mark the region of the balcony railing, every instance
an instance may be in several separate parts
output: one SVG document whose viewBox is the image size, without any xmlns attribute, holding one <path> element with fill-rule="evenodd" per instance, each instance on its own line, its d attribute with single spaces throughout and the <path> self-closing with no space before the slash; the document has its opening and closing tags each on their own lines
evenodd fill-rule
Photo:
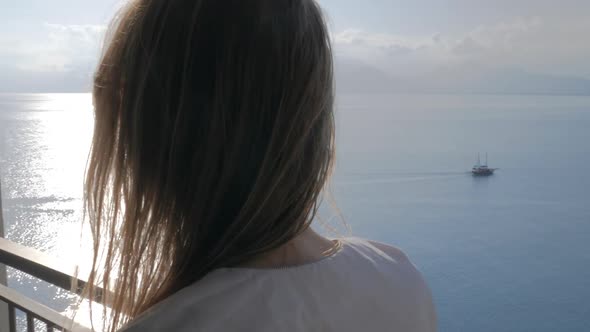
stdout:
<svg viewBox="0 0 590 332">
<path fill-rule="evenodd" d="M 35 332 L 37 326 L 45 326 L 40 331 L 49 331 L 88 332 L 92 330 L 74 321 L 69 317 L 33 300 L 6 286 L 6 275 L 5 266 L 9 266 L 68 291 L 72 290 L 73 273 L 75 272 L 75 266 L 70 266 L 34 249 L 22 246 L 3 238 L 3 220 L 1 186 L 0 189 L 0 331 L 18 332 L 16 320 L 18 310 L 24 313 L 26 318 L 26 332 Z M 72 291 L 79 293 L 85 284 L 85 280 L 78 279 L 78 287 Z"/>
<path fill-rule="evenodd" d="M 69 268 L 65 265 L 50 257 L 31 248 L 24 247 L 0 237 L 0 262 L 23 272 L 67 290 L 72 290 L 71 284 L 73 268 Z M 35 320 L 40 321 L 46 325 L 48 331 L 89 331 L 91 330 L 71 320 L 72 319 L 28 298 L 14 290 L 0 284 L 0 300 L 8 304 L 8 327 L 10 332 L 17 332 L 16 327 L 16 309 L 24 312 L 27 318 L 27 332 L 31 332 L 35 331 Z M 80 286 L 73 291 L 79 292 L 85 284 L 84 281 L 79 281 Z"/>
</svg>

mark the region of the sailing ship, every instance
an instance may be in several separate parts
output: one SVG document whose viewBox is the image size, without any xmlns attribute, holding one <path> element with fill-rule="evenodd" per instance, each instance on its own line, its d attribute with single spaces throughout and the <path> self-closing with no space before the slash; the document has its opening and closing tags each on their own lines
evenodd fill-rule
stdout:
<svg viewBox="0 0 590 332">
<path fill-rule="evenodd" d="M 488 176 L 493 175 L 497 168 L 492 168 L 488 167 L 488 157 L 486 152 L 485 162 L 486 163 L 482 164 L 480 158 L 480 154 L 478 154 L 477 163 L 477 164 L 473 166 L 472 170 L 472 174 L 475 176 Z"/>
</svg>

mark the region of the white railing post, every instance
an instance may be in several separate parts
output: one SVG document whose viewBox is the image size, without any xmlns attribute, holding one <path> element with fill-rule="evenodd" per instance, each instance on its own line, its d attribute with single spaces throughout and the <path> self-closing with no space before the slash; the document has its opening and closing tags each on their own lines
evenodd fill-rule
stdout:
<svg viewBox="0 0 590 332">
<path fill-rule="evenodd" d="M 0 331 L 9 331 L 9 315 L 8 304 L 0 301 Z M 1 176 L 0 179 L 0 237 L 4 237 L 4 224 L 2 202 L 2 191 Z M 6 267 L 4 264 L 0 264 L 0 284 L 7 285 L 7 278 Z"/>
</svg>

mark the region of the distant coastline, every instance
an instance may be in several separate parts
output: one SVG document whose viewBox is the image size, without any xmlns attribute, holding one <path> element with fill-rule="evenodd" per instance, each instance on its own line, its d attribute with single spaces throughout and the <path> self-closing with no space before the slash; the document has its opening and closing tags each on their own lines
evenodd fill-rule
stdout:
<svg viewBox="0 0 590 332">
<path fill-rule="evenodd" d="M 513 95 L 554 95 L 577 96 L 590 96 L 590 79 L 582 77 L 550 75 L 541 73 L 533 73 L 518 69 L 510 68 L 499 68 L 480 66 L 463 67 L 451 66 L 443 67 L 426 73 L 403 77 L 385 72 L 371 65 L 358 62 L 341 62 L 336 62 L 336 84 L 338 92 L 343 93 L 397 93 L 420 94 L 488 94 Z"/>
<path fill-rule="evenodd" d="M 501 68 L 489 66 L 474 65 L 470 66 L 446 66 L 424 73 L 416 73 L 411 76 L 403 76 L 386 72 L 370 64 L 344 59 L 337 59 L 335 65 L 336 93 L 391 94 L 443 94 L 466 95 L 538 95 L 590 96 L 590 79 L 583 77 L 544 74 L 525 71 L 517 68 Z M 76 75 L 66 72 L 62 73 L 27 75 L 15 72 L 10 73 L 0 76 L 0 93 L 87 93 L 92 91 L 92 75 L 88 73 L 84 75 Z"/>
</svg>

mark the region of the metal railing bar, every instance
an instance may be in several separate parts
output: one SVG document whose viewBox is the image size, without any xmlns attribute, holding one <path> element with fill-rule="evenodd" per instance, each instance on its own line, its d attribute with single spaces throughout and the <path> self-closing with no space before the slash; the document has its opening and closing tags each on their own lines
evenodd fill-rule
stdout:
<svg viewBox="0 0 590 332">
<path fill-rule="evenodd" d="M 29 312 L 25 312 L 26 316 L 27 324 L 27 332 L 35 332 L 35 320 L 33 315 Z"/>
<path fill-rule="evenodd" d="M 72 280 L 74 280 L 74 273 L 76 269 L 74 265 L 69 265 L 59 261 L 55 258 L 31 248 L 23 246 L 0 237 L 0 262 L 52 284 L 68 291 L 72 291 Z M 85 279 L 77 278 L 77 287 L 73 290 L 79 295 L 87 283 Z M 104 290 L 100 287 L 96 287 L 96 295 L 93 300 L 102 304 Z"/>
<path fill-rule="evenodd" d="M 58 326 L 52 325 L 53 324 L 48 324 L 47 327 L 47 332 L 63 332 L 64 330 Z"/>
<path fill-rule="evenodd" d="M 4 238 L 0 238 L 0 261 L 21 271 L 53 284 L 63 289 L 67 290 L 71 289 L 73 275 L 75 271 L 75 267 L 69 267 L 59 262 L 54 258 L 33 249 L 12 242 Z"/>
<path fill-rule="evenodd" d="M 33 319 L 38 321 L 42 323 L 46 326 L 46 329 L 48 332 L 49 328 L 49 327 L 53 325 L 51 322 L 46 320 L 41 317 L 40 317 L 33 312 L 27 312 L 28 315 L 32 316 Z"/>
<path fill-rule="evenodd" d="M 9 302 L 6 303 L 8 303 L 8 307 L 9 325 L 9 331 L 12 332 L 16 332 L 16 313 L 15 306 Z"/>
<path fill-rule="evenodd" d="M 91 329 L 73 321 L 68 317 L 61 314 L 47 307 L 28 298 L 16 291 L 0 284 L 0 300 L 9 304 L 9 307 L 17 308 L 27 313 L 32 313 L 37 318 L 45 322 L 61 328 L 66 327 L 71 327 L 73 330 L 83 332 L 90 332 Z"/>
</svg>

